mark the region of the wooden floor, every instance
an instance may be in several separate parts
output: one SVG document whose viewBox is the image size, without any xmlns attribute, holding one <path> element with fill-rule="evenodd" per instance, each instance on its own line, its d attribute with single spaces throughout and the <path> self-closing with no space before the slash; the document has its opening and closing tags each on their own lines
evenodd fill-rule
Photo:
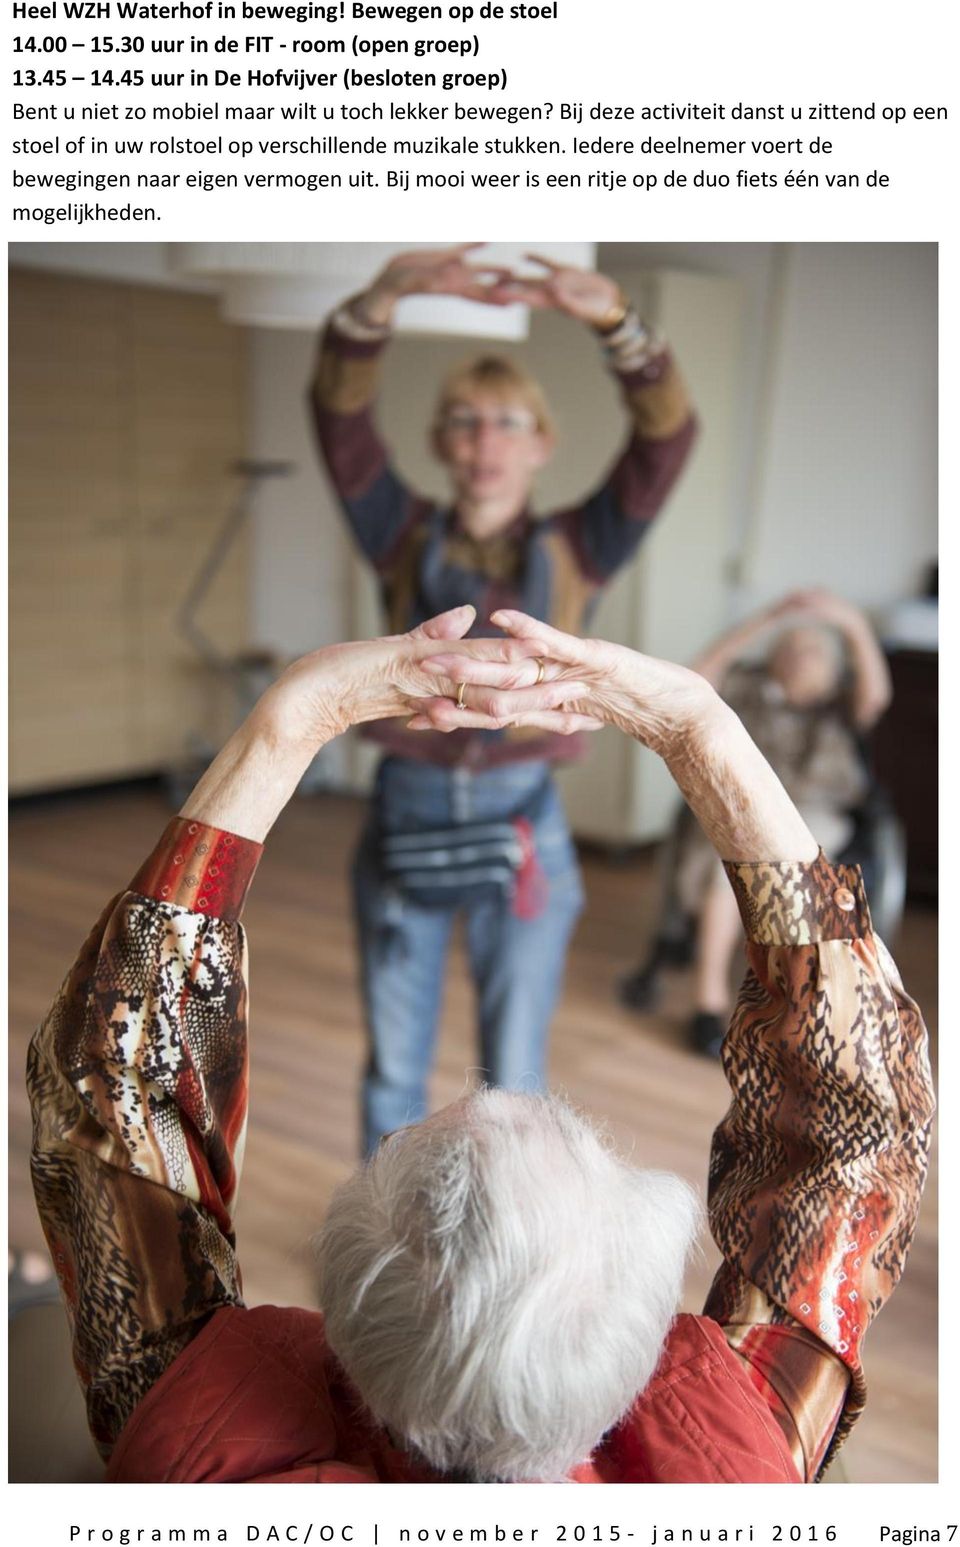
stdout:
<svg viewBox="0 0 960 1547">
<path fill-rule="evenodd" d="M 272 834 L 246 913 L 252 961 L 252 1108 L 238 1227 L 248 1302 L 311 1303 L 311 1238 L 333 1188 L 353 1163 L 357 1142 L 357 1091 L 362 1058 L 362 1037 L 346 879 L 348 857 L 363 815 L 359 801 L 315 795 L 292 804 Z M 639 1161 L 675 1170 L 703 1188 L 710 1132 L 726 1105 L 726 1086 L 719 1068 L 686 1052 L 681 1032 L 690 988 L 681 979 L 672 983 L 661 1013 L 640 1018 L 619 1008 L 612 990 L 619 976 L 635 964 L 651 925 L 656 892 L 654 866 L 647 857 L 620 864 L 590 854 L 584 857 L 588 904 L 575 939 L 553 1039 L 552 1081 L 604 1120 Z M 169 816 L 159 793 L 138 790 L 72 797 L 19 807 L 11 819 L 10 1238 L 19 1246 L 41 1245 L 27 1171 L 30 1134 L 22 1072 L 27 1040 L 104 901 L 132 874 Z M 914 1482 L 936 1479 L 937 1282 L 936 1175 L 934 1168 L 906 1278 L 867 1341 L 868 1410 L 843 1454 L 849 1481 Z M 449 973 L 434 1098 L 439 1105 L 458 1094 L 473 1062 L 470 991 L 458 945 Z M 895 949 L 906 984 L 919 1001 L 935 1036 L 936 933 L 933 913 L 910 910 Z M 687 1286 L 686 1309 L 699 1309 L 717 1259 L 709 1240 Z"/>
</svg>

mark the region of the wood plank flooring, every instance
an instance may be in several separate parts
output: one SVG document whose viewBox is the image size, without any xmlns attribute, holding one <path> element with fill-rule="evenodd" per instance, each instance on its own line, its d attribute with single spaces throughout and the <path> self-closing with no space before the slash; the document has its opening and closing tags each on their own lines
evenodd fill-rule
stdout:
<svg viewBox="0 0 960 1547">
<path fill-rule="evenodd" d="M 284 814 L 270 839 L 245 915 L 251 943 L 252 1110 L 237 1228 L 248 1303 L 312 1303 L 311 1239 L 333 1188 L 353 1163 L 357 1141 L 357 1094 L 363 1049 L 346 872 L 364 811 L 360 801 L 323 794 L 296 801 Z M 670 1168 L 704 1188 L 710 1133 L 726 1106 L 726 1085 L 719 1068 L 686 1052 L 681 1029 L 689 1006 L 689 986 L 681 977 L 671 981 L 661 1012 L 640 1018 L 618 1007 L 612 986 L 639 958 L 652 923 L 656 899 L 655 867 L 647 856 L 619 864 L 591 853 L 584 856 L 588 903 L 573 944 L 565 991 L 555 1022 L 551 1066 L 553 1083 L 607 1122 L 612 1134 L 642 1162 Z M 160 793 L 128 791 L 74 796 L 14 808 L 10 847 L 10 1148 L 10 1231 L 16 1245 L 42 1245 L 28 1177 L 30 1126 L 22 1074 L 27 1041 L 102 904 L 134 871 L 168 818 Z M 849 1481 L 912 1482 L 935 1480 L 937 1473 L 937 1221 L 935 1164 L 905 1280 L 866 1342 L 870 1405 L 842 1456 Z M 471 994 L 459 942 L 448 973 L 433 1099 L 438 1105 L 456 1096 L 476 1058 L 471 1039 Z M 933 913 L 910 909 L 894 949 L 906 983 L 936 1030 L 936 927 Z M 685 1308 L 698 1311 L 718 1258 L 707 1239 L 687 1285 Z"/>
</svg>

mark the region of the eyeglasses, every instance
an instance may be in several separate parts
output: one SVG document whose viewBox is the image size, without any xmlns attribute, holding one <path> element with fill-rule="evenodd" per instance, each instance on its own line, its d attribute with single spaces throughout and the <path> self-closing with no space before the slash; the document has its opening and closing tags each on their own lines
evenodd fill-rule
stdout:
<svg viewBox="0 0 960 1547">
<path fill-rule="evenodd" d="M 469 409 L 452 408 L 443 415 L 441 426 L 444 431 L 461 435 L 474 435 L 485 428 L 506 436 L 518 436 L 537 430 L 537 421 L 533 414 L 523 409 L 505 409 L 493 415 L 481 415 Z"/>
</svg>

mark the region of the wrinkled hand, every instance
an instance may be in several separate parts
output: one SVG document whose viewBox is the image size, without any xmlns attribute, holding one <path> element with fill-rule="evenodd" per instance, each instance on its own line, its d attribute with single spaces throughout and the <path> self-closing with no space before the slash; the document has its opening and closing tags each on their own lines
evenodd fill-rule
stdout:
<svg viewBox="0 0 960 1547">
<path fill-rule="evenodd" d="M 498 303 L 520 302 L 537 309 L 554 309 L 590 325 L 602 324 L 617 307 L 624 303 L 619 286 L 605 275 L 560 264 L 535 254 L 527 254 L 528 259 L 541 265 L 546 271 L 542 276 L 503 278 L 496 285 L 492 294 Z"/>
<path fill-rule="evenodd" d="M 480 666 L 490 641 L 463 639 L 475 620 L 475 609 L 468 604 L 437 616 L 406 634 L 327 647 L 300 658 L 286 669 L 260 702 L 276 732 L 284 741 L 320 745 L 354 725 L 377 719 L 425 714 L 427 703 L 437 696 L 439 678 L 456 694 L 457 682 L 431 669 L 432 658 L 456 648 L 457 658 Z M 562 726 L 546 714 L 586 688 L 584 682 L 570 681 L 569 677 L 541 694 L 536 709 L 555 729 L 568 731 L 585 728 L 578 716 Z"/>
<path fill-rule="evenodd" d="M 443 695 L 425 701 L 409 724 L 415 729 L 499 728 L 511 724 L 565 732 L 613 724 L 663 755 L 671 755 L 717 697 L 697 673 L 605 641 L 579 638 L 561 632 L 522 613 L 508 610 L 493 613 L 491 620 L 508 638 L 470 641 L 468 651 L 434 652 L 420 664 L 423 675 L 443 682 Z M 458 685 L 465 684 L 462 709 L 455 702 Z"/>
<path fill-rule="evenodd" d="M 262 842 L 320 747 L 352 725 L 382 717 L 415 715 L 437 695 L 439 677 L 426 669 L 433 656 L 455 650 L 478 659 L 488 640 L 465 641 L 464 637 L 476 619 L 473 606 L 462 606 L 432 619 L 407 634 L 320 649 L 292 663 L 268 689 L 208 767 L 182 809 L 182 815 Z M 555 686 L 556 700 L 542 694 L 539 711 L 586 686 L 573 680 L 561 690 Z"/>
</svg>

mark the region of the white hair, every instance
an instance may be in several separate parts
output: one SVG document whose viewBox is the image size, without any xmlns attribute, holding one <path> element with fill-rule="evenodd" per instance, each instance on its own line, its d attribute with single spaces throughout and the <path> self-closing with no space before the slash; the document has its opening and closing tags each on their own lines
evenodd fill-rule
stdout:
<svg viewBox="0 0 960 1547">
<path fill-rule="evenodd" d="M 338 1190 L 319 1238 L 321 1299 L 329 1343 L 371 1414 L 403 1444 L 440 1471 L 483 1481 L 559 1480 L 591 1453 L 632 1404 L 654 1372 L 681 1294 L 684 1266 L 700 1222 L 698 1195 L 680 1177 L 628 1166 L 590 1123 L 559 1098 L 482 1090 L 386 1140 L 371 1159 Z"/>
<path fill-rule="evenodd" d="M 797 621 L 780 630 L 769 644 L 767 654 L 768 665 L 773 659 L 779 648 L 798 638 L 816 638 L 823 648 L 837 679 L 841 678 L 850 663 L 847 643 L 837 628 L 829 623 Z"/>
</svg>

